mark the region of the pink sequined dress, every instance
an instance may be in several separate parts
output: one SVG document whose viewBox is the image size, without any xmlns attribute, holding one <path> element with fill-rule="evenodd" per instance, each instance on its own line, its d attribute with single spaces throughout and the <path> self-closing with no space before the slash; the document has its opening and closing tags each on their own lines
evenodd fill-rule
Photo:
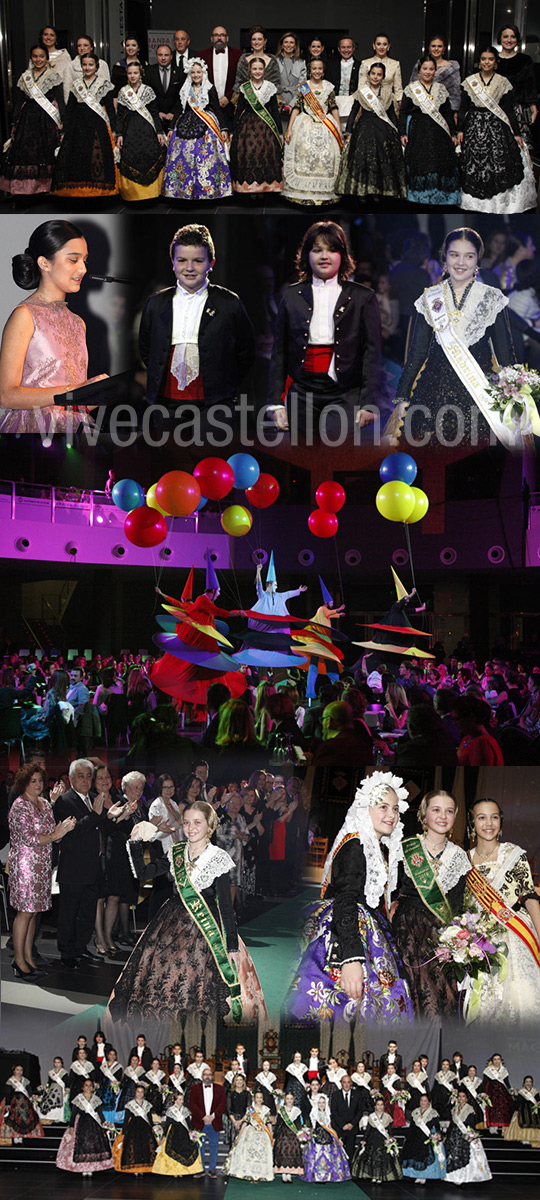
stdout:
<svg viewBox="0 0 540 1200">
<path fill-rule="evenodd" d="M 75 387 L 85 382 L 87 377 L 88 356 L 84 323 L 79 316 L 70 311 L 65 301 L 45 302 L 33 296 L 18 307 L 26 307 L 32 318 L 34 329 L 26 353 L 20 386 L 29 388 L 63 386 Z M 44 433 L 48 435 L 65 432 L 66 427 L 66 412 L 70 419 L 73 410 L 51 405 L 43 408 L 7 409 L 0 415 L 0 433 Z M 85 410 L 73 413 L 73 431 L 82 424 L 90 426 L 93 422 Z"/>
<path fill-rule="evenodd" d="M 51 905 L 52 844 L 39 845 L 39 835 L 53 833 L 56 823 L 52 808 L 47 801 L 43 813 L 23 796 L 15 800 L 9 813 L 10 846 L 9 855 L 9 890 L 11 906 L 19 912 L 40 912 L 48 910 Z"/>
</svg>

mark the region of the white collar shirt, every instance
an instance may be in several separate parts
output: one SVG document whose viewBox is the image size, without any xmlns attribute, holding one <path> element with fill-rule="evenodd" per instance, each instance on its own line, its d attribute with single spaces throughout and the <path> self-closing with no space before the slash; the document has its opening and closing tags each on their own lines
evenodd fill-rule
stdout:
<svg viewBox="0 0 540 1200">
<path fill-rule="evenodd" d="M 223 52 L 219 53 L 213 52 L 213 70 L 214 84 L 220 100 L 225 94 L 226 82 L 228 70 L 228 46 Z"/>
<path fill-rule="evenodd" d="M 341 292 L 341 286 L 336 275 L 333 279 L 321 280 L 316 277 L 312 278 L 313 311 L 309 331 L 309 345 L 333 345 L 335 338 L 334 311 Z M 333 355 L 328 372 L 329 377 L 337 383 L 337 374 L 335 368 L 335 355 Z"/>
</svg>

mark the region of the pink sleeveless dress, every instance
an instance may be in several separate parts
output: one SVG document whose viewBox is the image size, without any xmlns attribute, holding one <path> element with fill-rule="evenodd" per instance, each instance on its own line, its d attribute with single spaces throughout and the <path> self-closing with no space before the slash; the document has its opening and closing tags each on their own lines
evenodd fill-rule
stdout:
<svg viewBox="0 0 540 1200">
<path fill-rule="evenodd" d="M 47 303 L 35 298 L 23 302 L 19 307 L 26 307 L 32 317 L 34 328 L 26 353 L 21 381 L 21 387 L 78 386 L 86 381 L 88 361 L 84 323 L 79 316 L 70 311 L 65 301 Z M 4 410 L 0 416 L 0 433 L 63 433 L 66 428 L 66 412 L 73 411 L 51 405 L 43 408 L 15 409 Z M 73 414 L 73 430 L 93 423 L 84 409 Z"/>
</svg>

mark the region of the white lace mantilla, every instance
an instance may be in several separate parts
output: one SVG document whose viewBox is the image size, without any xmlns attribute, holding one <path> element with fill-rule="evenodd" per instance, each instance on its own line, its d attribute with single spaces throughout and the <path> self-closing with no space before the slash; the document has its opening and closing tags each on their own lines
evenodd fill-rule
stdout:
<svg viewBox="0 0 540 1200">
<path fill-rule="evenodd" d="M 273 95 L 277 94 L 277 88 L 268 80 L 264 80 L 259 88 L 252 83 L 253 89 L 258 100 L 264 105 L 266 105 Z M 246 84 L 242 84 L 240 90 L 245 96 L 246 94 L 245 90 Z"/>
<path fill-rule="evenodd" d="M 430 864 L 438 863 L 437 880 L 443 892 L 447 895 L 450 890 L 457 885 L 460 879 L 468 874 L 471 868 L 471 863 L 468 855 L 464 849 L 447 841 L 441 857 L 434 860 L 427 850 L 425 837 L 421 835 L 420 839 L 426 851 L 426 856 Z M 405 858 L 404 866 L 406 877 L 412 878 L 408 863 Z"/>
<path fill-rule="evenodd" d="M 140 87 L 136 89 L 133 88 L 139 101 L 146 106 L 156 99 L 156 95 L 152 88 L 148 85 L 141 83 Z M 118 94 L 118 103 L 125 104 L 125 90 L 123 87 Z"/>
<path fill-rule="evenodd" d="M 45 95 L 54 88 L 59 86 L 63 86 L 63 81 L 57 72 L 49 69 L 45 71 L 43 75 L 38 78 L 35 82 L 40 91 Z M 20 76 L 17 84 L 18 88 L 28 95 L 28 91 L 25 85 L 24 76 Z"/>
<path fill-rule="evenodd" d="M 495 74 L 492 79 L 487 89 L 495 102 L 499 103 L 501 97 L 509 92 L 513 90 L 510 81 L 499 74 Z M 477 73 L 468 77 L 464 80 L 462 85 L 464 90 L 475 106 L 480 108 L 484 107 L 479 97 L 470 84 L 470 79 L 479 79 L 485 88 L 485 85 L 482 76 Z"/>
<path fill-rule="evenodd" d="M 234 867 L 234 862 L 226 851 L 210 843 L 196 860 L 190 870 L 188 865 L 188 875 L 191 882 L 199 892 L 210 887 L 218 877 L 228 874 Z M 172 865 L 172 847 L 167 853 Z M 189 858 L 185 857 L 187 864 L 189 864 Z"/>
<path fill-rule="evenodd" d="M 478 281 L 474 282 L 460 310 L 456 308 L 449 283 L 445 280 L 443 286 L 447 311 L 453 330 L 461 341 L 467 346 L 473 345 L 481 339 L 490 327 L 494 325 L 497 316 L 508 304 L 508 300 L 498 288 L 491 287 Z M 429 325 L 433 327 L 429 310 L 424 294 L 415 301 L 415 308 L 424 318 Z"/>
<path fill-rule="evenodd" d="M 508 1086 L 506 1083 L 509 1077 L 508 1069 L 502 1064 L 500 1068 L 495 1068 L 492 1064 L 488 1064 L 484 1071 L 484 1075 L 493 1081 L 501 1082 Z"/>
</svg>

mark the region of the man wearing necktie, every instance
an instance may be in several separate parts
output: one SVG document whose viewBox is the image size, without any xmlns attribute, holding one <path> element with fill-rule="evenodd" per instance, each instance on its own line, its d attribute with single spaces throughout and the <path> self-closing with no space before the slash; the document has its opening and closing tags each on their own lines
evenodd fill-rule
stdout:
<svg viewBox="0 0 540 1200">
<path fill-rule="evenodd" d="M 182 69 L 178 69 L 173 61 L 173 53 L 169 45 L 163 44 L 157 47 L 156 54 L 157 62 L 148 67 L 145 72 L 145 80 L 155 93 L 158 107 L 158 112 L 165 132 L 169 131 L 173 118 L 173 112 L 178 96 L 181 84 L 185 78 Z"/>
<path fill-rule="evenodd" d="M 174 32 L 174 40 L 175 50 L 173 56 L 173 62 L 180 81 L 180 87 L 182 87 L 188 73 L 188 69 L 187 65 L 190 57 L 189 49 L 190 41 L 190 37 L 186 30 L 179 29 Z"/>
<path fill-rule="evenodd" d="M 101 835 L 106 826 L 107 817 L 103 812 L 104 795 L 100 794 L 94 798 L 89 795 L 93 776 L 93 765 L 88 759 L 77 759 L 71 763 L 69 771 L 70 787 L 56 800 L 55 815 L 61 821 L 71 816 L 76 816 L 76 827 L 62 840 L 57 876 L 60 889 L 57 934 L 58 947 L 64 969 L 74 970 L 81 960 L 91 962 L 100 960 L 86 948 L 94 929 L 101 871 Z"/>
<path fill-rule="evenodd" d="M 335 1091 L 331 1098 L 331 1117 L 332 1125 L 342 1142 L 346 1153 L 350 1161 L 353 1155 L 356 1137 L 359 1129 L 360 1121 L 363 1111 L 362 1100 L 358 1093 L 358 1089 L 352 1089 L 352 1081 L 349 1075 L 343 1075 L 339 1089 Z"/>
<path fill-rule="evenodd" d="M 194 1083 L 190 1090 L 189 1097 L 189 1102 L 192 1115 L 192 1128 L 204 1132 L 200 1147 L 201 1159 L 204 1166 L 206 1144 L 209 1150 L 209 1168 L 208 1173 L 211 1178 L 215 1178 L 218 1154 L 219 1135 L 223 1127 L 222 1118 L 226 1108 L 226 1092 L 222 1086 L 214 1083 L 211 1069 L 207 1066 L 202 1073 L 202 1082 Z"/>
<path fill-rule="evenodd" d="M 215 86 L 218 96 L 220 105 L 224 112 L 229 128 L 233 128 L 234 108 L 231 102 L 236 74 L 237 65 L 241 55 L 241 50 L 230 46 L 228 32 L 224 26 L 216 26 L 212 31 L 210 39 L 211 46 L 203 50 L 200 55 L 207 65 L 209 81 Z"/>
</svg>

